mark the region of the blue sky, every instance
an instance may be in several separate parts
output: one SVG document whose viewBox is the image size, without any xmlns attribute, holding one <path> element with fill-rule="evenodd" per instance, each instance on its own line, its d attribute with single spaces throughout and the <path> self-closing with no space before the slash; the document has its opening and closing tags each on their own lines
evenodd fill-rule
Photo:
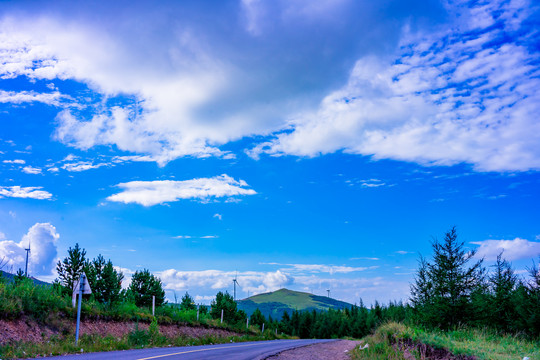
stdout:
<svg viewBox="0 0 540 360">
<path fill-rule="evenodd" d="M 455 225 L 462 240 L 489 264 L 501 250 L 522 275 L 540 253 L 540 120 L 540 75 L 539 8 L 531 1 L 279 1 L 247 0 L 240 1 L 120 2 L 91 4 L 74 1 L 21 1 L 0 3 L 0 254 L 9 270 L 24 265 L 24 248 L 31 242 L 31 273 L 41 279 L 55 279 L 54 265 L 77 241 L 92 258 L 102 253 L 125 273 L 127 281 L 133 272 L 147 267 L 162 278 L 170 300 L 186 291 L 207 304 L 217 291 L 232 290 L 232 280 L 238 272 L 239 298 L 284 287 L 324 295 L 329 288 L 333 297 L 354 303 L 406 299 L 419 255 L 431 255 L 431 241 Z"/>
</svg>

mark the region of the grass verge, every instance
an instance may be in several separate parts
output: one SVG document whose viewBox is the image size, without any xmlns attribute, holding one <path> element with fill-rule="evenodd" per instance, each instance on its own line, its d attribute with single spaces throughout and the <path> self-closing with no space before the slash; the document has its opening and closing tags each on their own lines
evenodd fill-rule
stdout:
<svg viewBox="0 0 540 360">
<path fill-rule="evenodd" d="M 416 343 L 426 344 L 434 348 L 444 348 L 457 355 L 475 356 L 479 359 L 500 360 L 529 358 L 534 359 L 540 359 L 540 342 L 528 340 L 515 336 L 499 334 L 493 330 L 464 328 L 446 332 L 416 328 L 393 322 L 381 325 L 373 334 L 363 339 L 364 343 L 370 344 L 368 348 L 361 350 L 359 346 L 352 351 L 352 359 L 405 359 L 403 350 L 394 345 L 401 339 L 409 339 Z M 417 349 L 411 349 L 411 355 L 418 359 L 423 358 Z"/>
</svg>

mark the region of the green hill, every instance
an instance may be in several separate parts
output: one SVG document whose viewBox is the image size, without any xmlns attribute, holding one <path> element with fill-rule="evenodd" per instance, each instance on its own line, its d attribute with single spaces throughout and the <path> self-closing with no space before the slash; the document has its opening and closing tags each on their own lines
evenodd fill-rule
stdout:
<svg viewBox="0 0 540 360">
<path fill-rule="evenodd" d="M 237 301 L 238 308 L 245 311 L 249 316 L 258 308 L 267 318 L 270 314 L 274 319 L 280 319 L 285 311 L 290 313 L 294 310 L 304 311 L 321 310 L 350 308 L 352 305 L 348 303 L 327 297 L 314 295 L 312 294 L 285 289 L 281 289 L 276 291 L 252 296 L 246 299 Z"/>
<path fill-rule="evenodd" d="M 4 271 L 2 270 L 0 270 L 0 276 L 8 280 L 6 281 L 13 281 L 15 275 Z M 36 286 L 37 285 L 51 286 L 52 284 L 39 280 L 33 277 L 30 277 Z"/>
</svg>

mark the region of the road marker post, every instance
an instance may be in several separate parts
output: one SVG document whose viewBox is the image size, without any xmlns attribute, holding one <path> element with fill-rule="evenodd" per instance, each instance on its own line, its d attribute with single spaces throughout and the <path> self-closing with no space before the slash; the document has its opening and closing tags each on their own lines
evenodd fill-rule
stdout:
<svg viewBox="0 0 540 360">
<path fill-rule="evenodd" d="M 74 294 L 79 293 L 79 300 L 77 313 L 76 330 L 75 344 L 78 344 L 80 324 L 81 309 L 82 303 L 82 294 L 91 294 L 92 292 L 86 276 L 84 272 L 82 272 L 79 279 L 75 285 L 73 292 Z"/>
<path fill-rule="evenodd" d="M 154 317 L 155 311 L 155 297 L 153 294 L 152 299 L 152 314 Z"/>
<path fill-rule="evenodd" d="M 264 329 L 265 325 L 263 322 L 262 327 L 262 333 L 264 333 Z"/>
<path fill-rule="evenodd" d="M 223 319 L 224 311 L 222 308 L 221 313 L 221 323 L 223 323 Z"/>
<path fill-rule="evenodd" d="M 200 305 L 197 305 L 197 321 L 199 321 L 199 309 Z"/>
<path fill-rule="evenodd" d="M 249 327 L 249 317 L 247 317 L 246 322 L 246 329 L 250 328 Z"/>
</svg>

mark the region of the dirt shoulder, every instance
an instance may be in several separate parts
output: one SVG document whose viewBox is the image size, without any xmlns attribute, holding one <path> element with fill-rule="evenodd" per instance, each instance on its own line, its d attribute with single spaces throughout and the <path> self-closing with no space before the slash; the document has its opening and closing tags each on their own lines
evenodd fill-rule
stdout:
<svg viewBox="0 0 540 360">
<path fill-rule="evenodd" d="M 266 358 L 266 360 L 350 360 L 350 356 L 347 355 L 354 347 L 360 343 L 359 341 L 341 340 L 337 341 L 311 345 L 282 352 L 276 355 Z"/>
</svg>

